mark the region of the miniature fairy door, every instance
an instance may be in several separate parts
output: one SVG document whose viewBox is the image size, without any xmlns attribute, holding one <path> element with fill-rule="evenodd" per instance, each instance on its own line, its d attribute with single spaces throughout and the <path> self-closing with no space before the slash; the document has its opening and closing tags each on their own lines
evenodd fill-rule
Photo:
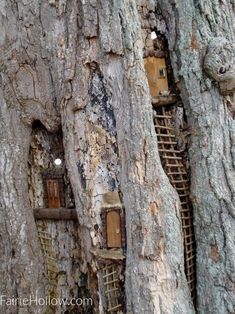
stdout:
<svg viewBox="0 0 235 314">
<path fill-rule="evenodd" d="M 51 208 L 57 208 L 61 207 L 60 197 L 59 188 L 59 184 L 58 180 L 54 179 L 48 179 L 47 182 L 47 187 L 48 203 L 48 207 Z"/>
<path fill-rule="evenodd" d="M 107 247 L 110 248 L 119 248 L 122 246 L 121 233 L 121 224 L 120 215 L 117 211 L 113 210 L 108 212 L 106 217 L 107 229 Z"/>
</svg>

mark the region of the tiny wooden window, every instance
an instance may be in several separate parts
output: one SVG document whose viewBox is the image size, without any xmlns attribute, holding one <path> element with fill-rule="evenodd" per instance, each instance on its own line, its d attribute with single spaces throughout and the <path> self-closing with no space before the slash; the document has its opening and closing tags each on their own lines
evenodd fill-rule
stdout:
<svg viewBox="0 0 235 314">
<path fill-rule="evenodd" d="M 120 213 L 115 210 L 107 212 L 106 218 L 107 238 L 107 247 L 110 248 L 121 248 L 122 246 L 121 224 Z"/>
<path fill-rule="evenodd" d="M 47 187 L 48 205 L 49 208 L 57 208 L 61 207 L 60 195 L 60 191 L 59 184 L 58 180 L 54 179 L 48 179 L 46 183 Z"/>
<path fill-rule="evenodd" d="M 160 68 L 159 71 L 159 78 L 166 78 L 166 69 L 164 68 Z"/>
</svg>

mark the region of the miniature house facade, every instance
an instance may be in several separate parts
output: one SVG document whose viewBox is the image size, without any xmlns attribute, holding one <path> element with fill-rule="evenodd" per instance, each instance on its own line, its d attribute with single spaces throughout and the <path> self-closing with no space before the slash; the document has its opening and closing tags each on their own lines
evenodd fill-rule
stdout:
<svg viewBox="0 0 235 314">
<path fill-rule="evenodd" d="M 80 252 L 80 241 L 77 230 L 78 226 L 76 210 L 74 207 L 74 199 L 64 160 L 64 155 L 62 139 L 62 135 L 60 131 L 53 133 L 48 132 L 41 123 L 38 122 L 33 124 L 32 136 L 29 154 L 28 167 L 28 182 L 30 203 L 34 216 L 38 234 L 38 238 L 42 252 L 45 276 L 47 277 L 47 287 L 46 294 L 52 298 L 65 297 L 71 298 L 78 294 L 78 291 L 83 284 L 78 274 L 80 263 L 79 255 L 73 252 Z M 50 305 L 49 313 L 65 313 L 71 310 L 68 305 Z"/>
<path fill-rule="evenodd" d="M 154 97 L 161 95 L 168 91 L 168 82 L 167 78 L 166 65 L 165 58 L 153 57 L 144 58 L 145 69 L 146 71 L 149 87 L 151 96 Z"/>
</svg>

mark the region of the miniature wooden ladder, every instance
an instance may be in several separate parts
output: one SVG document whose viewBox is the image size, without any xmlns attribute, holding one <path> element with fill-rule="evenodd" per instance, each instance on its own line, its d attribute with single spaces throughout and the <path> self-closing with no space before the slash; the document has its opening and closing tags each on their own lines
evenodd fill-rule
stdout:
<svg viewBox="0 0 235 314">
<path fill-rule="evenodd" d="M 172 117 L 165 109 L 165 107 L 159 107 L 156 119 L 155 120 L 155 126 L 157 134 L 159 152 L 163 167 L 172 185 L 178 193 L 181 204 L 181 209 L 180 211 L 183 231 L 184 243 L 185 271 L 191 294 L 193 301 L 195 301 L 196 293 L 196 279 L 195 242 L 193 226 L 193 220 L 192 205 L 189 198 L 189 194 L 190 184 L 187 173 L 186 168 L 183 163 L 180 151 L 177 150 L 177 144 L 174 129 L 171 123 Z"/>
<path fill-rule="evenodd" d="M 109 265 L 106 265 L 103 269 L 103 273 L 104 287 L 107 304 L 107 312 L 110 313 L 116 313 L 122 310 L 122 305 L 120 301 L 121 297 L 120 292 L 120 287 L 119 282 L 117 265 L 113 264 Z"/>
<path fill-rule="evenodd" d="M 52 239 L 51 235 L 48 231 L 48 227 L 45 221 L 38 221 L 37 219 L 36 223 L 38 232 L 38 236 L 40 241 L 41 246 L 45 263 L 49 285 L 49 291 L 51 299 L 56 297 L 56 288 L 57 284 L 56 279 L 57 273 L 56 258 L 52 245 Z"/>
</svg>

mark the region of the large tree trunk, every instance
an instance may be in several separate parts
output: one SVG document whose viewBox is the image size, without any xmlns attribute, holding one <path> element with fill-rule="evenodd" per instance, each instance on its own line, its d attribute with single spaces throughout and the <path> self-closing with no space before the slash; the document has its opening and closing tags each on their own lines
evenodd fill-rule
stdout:
<svg viewBox="0 0 235 314">
<path fill-rule="evenodd" d="M 71 94 L 63 103 L 62 119 L 68 167 L 78 209 L 78 215 L 81 226 L 86 263 L 92 263 L 91 247 L 100 243 L 100 233 L 93 230 L 96 224 L 100 225 L 100 214 L 104 195 L 110 191 L 121 191 L 126 214 L 127 249 L 126 266 L 126 281 L 127 311 L 135 313 L 143 312 L 188 313 L 193 311 L 189 296 L 183 268 L 182 238 L 180 229 L 178 200 L 161 167 L 157 151 L 156 137 L 153 125 L 151 107 L 145 72 L 143 67 L 141 34 L 138 13 L 134 2 L 124 5 L 112 5 L 103 0 L 98 8 L 99 25 L 95 25 L 94 31 L 99 28 L 100 35 L 91 39 L 85 27 L 81 28 L 74 72 L 80 74 L 70 82 Z M 82 18 L 87 22 L 91 11 Z M 165 197 L 170 192 L 171 196 Z"/>
<path fill-rule="evenodd" d="M 35 225 L 30 207 L 28 195 L 27 176 L 27 164 L 30 134 L 30 129 L 24 126 L 15 112 L 8 107 L 1 97 L 1 294 L 5 300 L 9 296 L 27 297 L 30 294 L 40 297 L 44 295 L 44 291 L 45 281 L 42 274 L 42 257 L 39 249 Z M 11 307 L 12 313 L 18 313 L 17 307 Z M 7 309 L 3 303 L 2 311 L 7 313 Z"/>
<path fill-rule="evenodd" d="M 232 1 L 217 2 L 191 1 L 182 1 L 171 7 L 164 1 L 160 1 L 160 7 L 168 29 L 167 35 L 176 79 L 180 83 L 181 96 L 184 103 L 191 132 L 189 153 L 191 170 L 191 194 L 194 207 L 194 222 L 196 234 L 197 254 L 197 284 L 198 308 L 200 313 L 233 313 L 235 304 L 234 284 L 235 258 L 234 241 L 235 233 L 234 172 L 234 103 L 233 96 L 223 97 L 220 92 L 230 95 L 234 94 L 234 79 L 235 75 L 234 58 L 234 15 L 235 6 Z M 219 82 L 224 82 L 227 87 L 218 89 Z M 204 59 L 207 54 L 204 67 Z"/>
<path fill-rule="evenodd" d="M 189 152 L 191 172 L 191 186 L 197 249 L 197 289 L 199 313 L 233 313 L 235 300 L 234 293 L 234 205 L 234 119 L 233 100 L 230 96 L 234 89 L 234 57 L 232 48 L 223 40 L 210 41 L 217 36 L 226 38 L 229 44 L 234 38 L 234 3 L 228 0 L 208 4 L 204 1 L 140 1 L 65 1 L 59 0 L 6 2 L 1 0 L 0 12 L 2 29 L 0 62 L 1 76 L 0 137 L 1 141 L 0 162 L 1 193 L 0 282 L 0 294 L 12 297 L 27 297 L 31 294 L 45 297 L 47 280 L 33 215 L 33 208 L 38 203 L 29 198 L 29 189 L 41 188 L 31 180 L 32 188 L 28 188 L 28 164 L 33 122 L 39 120 L 49 132 L 55 132 L 61 123 L 66 166 L 73 191 L 79 224 L 78 231 L 81 251 L 78 268 L 89 277 L 85 285 L 94 300 L 94 313 L 101 313 L 107 310 L 104 299 L 102 276 L 105 261 L 96 256 L 102 244 L 103 230 L 102 213 L 111 206 L 125 209 L 127 244 L 125 266 L 126 313 L 195 313 L 184 272 L 183 238 L 181 229 L 179 197 L 162 169 L 153 122 L 151 99 L 144 67 L 143 50 L 150 32 L 154 30 L 166 36 L 174 75 L 172 79 L 179 90 L 186 112 L 191 134 Z M 46 309 L 34 304 L 25 309 L 3 307 L 3 313 L 44 313 Z M 52 229 L 63 233 L 63 224 L 53 222 Z M 71 231 L 77 226 L 68 223 Z M 230 59 L 233 64 L 230 69 L 227 63 Z M 62 243 L 59 236 L 54 242 Z"/>
</svg>

